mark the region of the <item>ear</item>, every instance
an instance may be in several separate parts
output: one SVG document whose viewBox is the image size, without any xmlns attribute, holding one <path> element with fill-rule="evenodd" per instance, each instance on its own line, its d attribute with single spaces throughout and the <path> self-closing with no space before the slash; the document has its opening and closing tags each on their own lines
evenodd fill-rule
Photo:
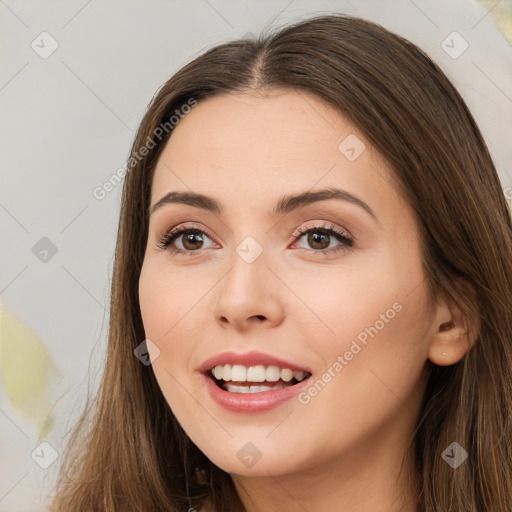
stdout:
<svg viewBox="0 0 512 512">
<path fill-rule="evenodd" d="M 465 281 L 459 279 L 456 284 L 456 297 L 465 297 L 465 302 L 459 299 L 459 305 L 452 299 L 442 298 L 435 307 L 435 323 L 436 331 L 431 339 L 428 351 L 428 358 L 435 364 L 441 366 L 453 365 L 462 359 L 477 340 L 480 324 L 475 290 Z"/>
</svg>

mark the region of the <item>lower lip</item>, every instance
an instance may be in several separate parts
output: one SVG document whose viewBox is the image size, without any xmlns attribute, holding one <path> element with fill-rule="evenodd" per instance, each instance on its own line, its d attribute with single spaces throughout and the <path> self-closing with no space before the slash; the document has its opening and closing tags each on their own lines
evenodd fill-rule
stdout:
<svg viewBox="0 0 512 512">
<path fill-rule="evenodd" d="M 201 376 L 204 380 L 209 393 L 212 399 L 224 408 L 230 411 L 244 414 L 262 412 L 268 411 L 280 405 L 298 395 L 309 383 L 310 377 L 304 379 L 300 382 L 294 385 L 274 390 L 254 393 L 237 393 L 225 391 L 216 385 L 213 379 L 202 373 Z"/>
</svg>

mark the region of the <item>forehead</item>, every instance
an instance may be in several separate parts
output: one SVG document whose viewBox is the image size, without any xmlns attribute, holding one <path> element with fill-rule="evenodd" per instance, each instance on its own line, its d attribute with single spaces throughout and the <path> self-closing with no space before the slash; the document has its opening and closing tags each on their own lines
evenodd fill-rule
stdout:
<svg viewBox="0 0 512 512">
<path fill-rule="evenodd" d="M 339 187 L 374 202 L 375 210 L 385 207 L 404 208 L 391 185 L 392 177 L 391 169 L 357 129 L 335 108 L 313 94 L 302 91 L 283 89 L 264 93 L 244 93 L 222 94 L 200 101 L 176 126 L 157 163 L 152 184 L 152 204 L 170 190 L 189 190 L 226 198 L 227 204 L 242 197 L 263 199 L 268 196 L 280 197 L 284 194 L 314 188 Z M 389 194 L 395 196 L 395 203 L 391 202 Z"/>
<path fill-rule="evenodd" d="M 340 134 L 340 122 L 341 114 L 321 99 L 307 92 L 284 89 L 279 89 L 266 92 L 225 93 L 203 100 L 184 117 L 176 127 L 168 144 L 174 150 L 178 145 L 184 151 L 193 149 L 201 154 L 205 150 L 218 154 L 236 148 L 236 154 L 244 154 L 244 149 L 251 150 L 257 145 L 260 152 L 276 156 L 287 150 L 299 153 L 314 145 L 321 151 L 320 140 L 333 142 L 333 138 Z M 311 140 L 306 148 L 301 142 Z"/>
</svg>

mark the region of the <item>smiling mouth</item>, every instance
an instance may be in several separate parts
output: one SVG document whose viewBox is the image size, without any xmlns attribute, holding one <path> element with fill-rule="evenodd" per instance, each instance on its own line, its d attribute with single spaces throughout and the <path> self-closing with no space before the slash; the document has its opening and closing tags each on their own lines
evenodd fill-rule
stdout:
<svg viewBox="0 0 512 512">
<path fill-rule="evenodd" d="M 227 364 L 216 366 L 207 373 L 219 388 L 231 393 L 257 393 L 271 391 L 295 385 L 311 376 L 310 372 L 299 371 L 295 371 L 288 368 L 280 368 L 276 366 L 266 366 L 260 365 L 256 366 L 232 365 Z"/>
</svg>

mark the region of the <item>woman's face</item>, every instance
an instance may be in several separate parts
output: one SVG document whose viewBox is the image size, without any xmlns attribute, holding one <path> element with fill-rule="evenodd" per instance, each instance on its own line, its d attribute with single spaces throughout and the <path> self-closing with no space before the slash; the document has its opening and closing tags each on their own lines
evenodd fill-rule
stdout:
<svg viewBox="0 0 512 512">
<path fill-rule="evenodd" d="M 189 195 L 162 204 L 150 215 L 148 240 L 139 286 L 141 312 L 156 378 L 174 415 L 195 444 L 218 466 L 234 475 L 282 475 L 345 464 L 353 470 L 371 461 L 392 465 L 413 428 L 424 388 L 428 343 L 435 330 L 422 268 L 419 236 L 408 206 L 392 187 L 391 170 L 359 132 L 334 109 L 313 95 L 289 90 L 275 90 L 267 97 L 252 94 L 220 95 L 201 102 L 178 123 L 157 164 L 151 190 L 151 208 L 171 192 Z M 173 228 L 187 228 L 164 249 L 157 244 Z M 338 196 L 313 195 L 319 191 L 339 189 Z M 218 379 L 207 375 L 215 365 Z M 193 199 L 195 194 L 209 197 L 209 201 Z M 304 195 L 313 201 L 292 198 Z"/>
</svg>

